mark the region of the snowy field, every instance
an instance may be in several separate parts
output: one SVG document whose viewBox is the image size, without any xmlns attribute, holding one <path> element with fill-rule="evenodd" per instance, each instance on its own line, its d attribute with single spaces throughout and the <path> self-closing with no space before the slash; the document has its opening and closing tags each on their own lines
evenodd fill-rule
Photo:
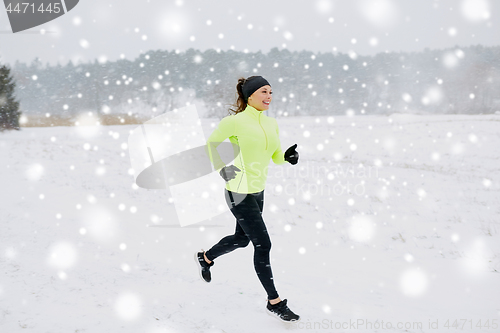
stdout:
<svg viewBox="0 0 500 333">
<path fill-rule="evenodd" d="M 100 127 L 83 133 L 75 127 L 29 128 L 0 134 L 0 205 L 0 332 L 143 332 L 244 333 L 292 331 L 301 332 L 446 332 L 455 330 L 453 323 L 467 332 L 500 332 L 500 115 L 474 115 L 418 116 L 394 114 L 390 116 L 312 117 L 278 119 L 283 150 L 297 142 L 300 159 L 297 165 L 270 166 L 263 215 L 272 239 L 271 259 L 276 287 L 282 299 L 286 298 L 291 309 L 303 317 L 299 325 L 285 325 L 265 314 L 266 295 L 254 271 L 252 245 L 216 259 L 210 285 L 201 280 L 192 256 L 196 250 L 207 249 L 234 230 L 235 220 L 229 211 L 199 227 L 176 227 L 175 211 L 168 191 L 146 190 L 135 186 L 126 144 L 129 132 L 137 125 Z M 210 134 L 217 119 L 202 119 L 205 138 Z"/>
</svg>

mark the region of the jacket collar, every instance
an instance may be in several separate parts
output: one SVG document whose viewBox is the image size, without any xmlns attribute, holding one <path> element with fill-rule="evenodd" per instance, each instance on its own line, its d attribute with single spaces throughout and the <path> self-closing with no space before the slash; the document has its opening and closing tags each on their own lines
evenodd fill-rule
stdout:
<svg viewBox="0 0 500 333">
<path fill-rule="evenodd" d="M 251 106 L 247 104 L 247 106 L 243 112 L 252 116 L 253 118 L 258 119 L 260 119 L 259 118 L 263 112 L 264 111 L 260 111 Z"/>
</svg>

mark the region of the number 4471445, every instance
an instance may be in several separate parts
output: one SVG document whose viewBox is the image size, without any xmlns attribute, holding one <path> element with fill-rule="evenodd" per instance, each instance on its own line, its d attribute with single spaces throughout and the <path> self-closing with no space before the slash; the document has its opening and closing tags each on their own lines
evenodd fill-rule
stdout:
<svg viewBox="0 0 500 333">
<path fill-rule="evenodd" d="M 6 9 L 8 13 L 16 12 L 19 13 L 26 13 L 27 9 L 29 11 L 27 12 L 35 13 L 35 5 L 36 4 L 27 2 L 25 3 L 17 3 L 15 7 L 13 8 L 12 9 L 12 4 L 10 2 Z M 36 12 L 41 12 L 39 13 L 48 12 L 52 13 L 53 12 L 57 14 L 61 11 L 61 8 L 59 7 L 60 3 L 50 3 L 50 2 L 46 5 L 45 9 L 43 3 L 40 4 L 36 10 Z M 20 7 L 24 5 L 24 9 Z M 32 7 L 29 10 L 28 7 Z"/>
<path fill-rule="evenodd" d="M 475 322 L 471 319 L 467 320 L 468 319 L 456 319 L 452 322 L 451 323 L 449 318 L 444 324 L 444 328 L 445 327 L 449 329 L 465 329 L 470 328 L 470 329 L 474 328 L 485 329 L 497 329 L 498 327 L 497 319 L 493 319 L 490 321 L 489 319 L 485 320 L 486 321 L 480 319 Z"/>
</svg>

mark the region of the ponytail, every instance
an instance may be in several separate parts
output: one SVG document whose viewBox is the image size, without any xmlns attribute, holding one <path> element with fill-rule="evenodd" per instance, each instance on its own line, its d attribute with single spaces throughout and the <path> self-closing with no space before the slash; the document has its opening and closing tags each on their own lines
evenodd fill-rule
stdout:
<svg viewBox="0 0 500 333">
<path fill-rule="evenodd" d="M 245 81 L 245 77 L 244 79 L 243 77 L 238 79 L 238 82 L 236 86 L 237 94 L 237 98 L 236 102 L 233 106 L 233 108 L 228 109 L 229 113 L 234 111 L 234 114 L 244 111 L 247 106 L 247 102 L 245 100 L 242 87 Z"/>
</svg>

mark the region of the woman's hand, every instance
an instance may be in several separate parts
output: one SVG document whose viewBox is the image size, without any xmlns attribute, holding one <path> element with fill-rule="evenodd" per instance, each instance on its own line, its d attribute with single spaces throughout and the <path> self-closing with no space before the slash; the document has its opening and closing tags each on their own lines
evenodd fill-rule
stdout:
<svg viewBox="0 0 500 333">
<path fill-rule="evenodd" d="M 294 145 L 288 148 L 284 154 L 284 159 L 293 165 L 297 164 L 298 162 L 299 154 L 295 149 L 297 146 L 297 144 L 294 144 Z"/>
<path fill-rule="evenodd" d="M 226 166 L 221 169 L 220 174 L 221 176 L 226 182 L 235 178 L 236 177 L 236 173 L 237 171 L 241 171 L 239 168 L 233 165 L 229 165 L 231 166 Z"/>
</svg>

